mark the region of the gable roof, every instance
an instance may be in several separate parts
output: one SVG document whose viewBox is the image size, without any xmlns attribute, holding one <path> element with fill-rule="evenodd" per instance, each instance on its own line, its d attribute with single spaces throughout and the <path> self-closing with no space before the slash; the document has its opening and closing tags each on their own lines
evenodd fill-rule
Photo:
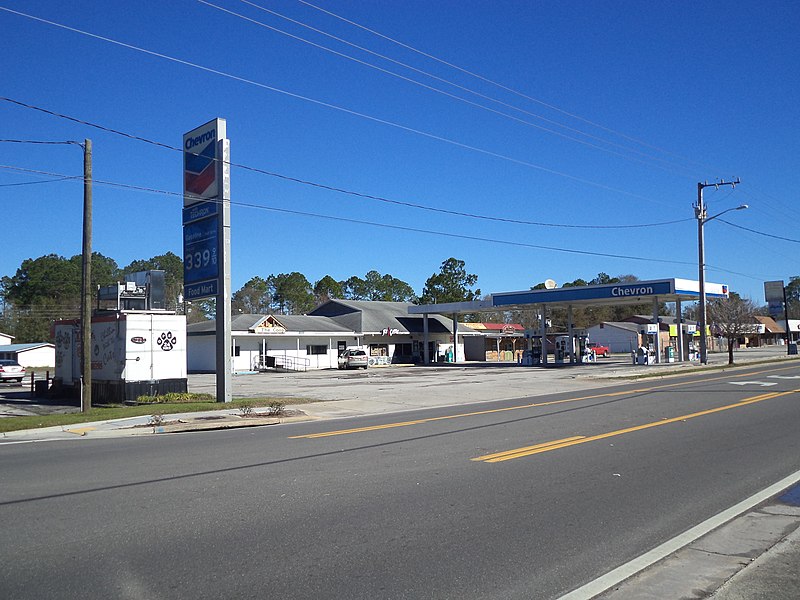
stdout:
<svg viewBox="0 0 800 600">
<path fill-rule="evenodd" d="M 423 333 L 423 315 L 408 315 L 408 308 L 414 304 L 403 302 L 373 301 L 360 301 L 332 299 L 311 311 L 308 315 L 328 317 L 354 331 L 370 334 L 378 334 L 385 329 L 397 329 L 402 333 Z M 438 315 L 429 315 L 429 333 L 452 333 L 452 326 L 448 320 Z"/>
<path fill-rule="evenodd" d="M 764 325 L 767 333 L 778 333 L 782 334 L 786 333 L 785 329 L 776 322 L 772 317 L 766 316 L 755 316 L 756 321 Z"/>
<path fill-rule="evenodd" d="M 241 314 L 233 317 L 231 324 L 231 333 L 242 332 L 255 333 L 257 328 L 262 325 L 277 327 L 281 327 L 287 331 L 298 332 L 308 332 L 352 333 L 355 331 L 325 317 L 301 315 L 273 315 Z M 208 320 L 187 325 L 187 335 L 204 335 L 216 333 L 216 320 Z"/>
</svg>

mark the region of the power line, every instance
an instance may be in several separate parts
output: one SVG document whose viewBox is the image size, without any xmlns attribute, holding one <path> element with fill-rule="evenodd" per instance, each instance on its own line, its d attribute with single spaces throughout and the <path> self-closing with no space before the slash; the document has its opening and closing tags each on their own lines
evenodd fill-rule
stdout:
<svg viewBox="0 0 800 600">
<path fill-rule="evenodd" d="M 315 5 L 305 0 L 296 0 L 311 8 L 317 10 L 404 48 L 494 86 L 569 117 L 580 121 L 638 144 L 681 159 L 704 169 L 710 168 L 688 158 L 653 145 L 621 132 L 595 122 L 519 91 L 469 70 L 418 49 L 344 17 Z"/>
<path fill-rule="evenodd" d="M 720 218 L 719 221 L 728 225 L 732 227 L 762 236 L 788 242 L 796 243 L 800 244 L 800 240 L 793 239 L 766 233 L 755 230 L 739 225 L 730 222 Z"/>
<path fill-rule="evenodd" d="M 644 164 L 649 164 L 646 160 L 629 156 L 625 154 L 569 135 L 466 99 L 456 95 L 330 48 L 212 3 L 207 0 L 196 0 L 197 2 L 335 55 L 458 101 L 520 123 L 564 138 L 577 143 L 630 160 Z M 471 94 L 578 134 L 644 157 L 650 160 L 667 164 L 655 166 L 670 171 L 666 165 L 679 167 L 666 160 L 560 123 L 460 85 L 453 82 L 353 43 L 311 26 L 246 0 L 239 0 L 243 3 L 298 25 L 347 45 L 444 83 Z"/>
<path fill-rule="evenodd" d="M 476 214 L 445 209 L 369 195 L 293 178 L 260 170 L 256 168 L 229 162 L 230 165 L 331 191 L 366 199 L 370 199 L 415 209 L 475 219 L 512 224 L 556 228 L 581 229 L 592 230 L 633 229 L 659 227 L 694 221 L 692 218 L 653 223 L 622 225 L 587 225 L 539 222 Z M 148 192 L 183 196 L 176 192 L 172 192 L 127 184 L 105 181 L 94 179 L 94 183 Z M 0 165 L 3 169 L 43 175 L 49 175 L 66 179 L 82 179 L 82 176 L 64 176 L 43 171 L 7 165 Z M 171 149 L 181 151 L 180 147 Z"/>
<path fill-rule="evenodd" d="M 607 253 L 585 250 L 563 248 L 475 236 L 410 227 L 357 219 L 314 213 L 240 201 L 231 200 L 230 205 L 304 217 L 328 220 L 353 224 L 445 237 L 517 247 L 565 253 L 570 254 L 669 264 L 696 266 L 695 262 L 678 261 L 665 259 Z M 150 192 L 182 198 L 184 194 L 177 192 L 173 192 L 94 179 L 92 183 Z M 18 169 L 1 165 L 0 168 Z M 208 200 L 212 202 L 222 203 L 220 201 Z M 725 271 L 718 267 L 717 270 Z"/>
<path fill-rule="evenodd" d="M 665 226 L 694 220 L 690 218 L 656 223 L 626 225 L 582 225 L 551 223 L 505 218 L 445 209 L 358 192 L 273 172 L 239 163 L 229 162 L 230 166 L 304 185 L 365 199 L 423 210 L 477 219 L 515 224 L 560 228 L 591 229 L 622 229 Z M 0 100 L 6 101 L 22 107 L 42 112 L 46 114 L 98 129 L 113 134 L 173 151 L 184 152 L 181 148 L 83 120 L 9 98 L 0 96 Z"/>
<path fill-rule="evenodd" d="M 54 141 L 32 140 L 10 139 L 0 139 L 0 143 L 32 144 L 51 145 L 77 145 L 82 146 L 81 142 L 73 141 Z"/>
<path fill-rule="evenodd" d="M 696 266 L 695 262 L 678 261 L 663 259 L 605 253 L 591 251 L 561 248 L 474 236 L 429 230 L 354 219 L 293 210 L 245 202 L 231 200 L 230 205 L 235 206 L 312 218 L 322 219 L 410 232 L 504 245 L 533 249 L 545 250 L 573 254 L 668 264 Z M 95 184 L 121 188 L 182 198 L 182 193 L 108 181 L 93 179 Z M 760 277 L 706 264 L 708 270 L 742 276 L 754 280 L 761 281 Z M 0 165 L 0 168 L 53 176 L 60 176 L 58 174 L 4 165 Z M 65 177 L 65 179 L 82 179 L 82 177 Z M 725 223 L 724 219 L 718 219 Z"/>
<path fill-rule="evenodd" d="M 43 180 L 27 182 L 23 182 L 7 184 L 0 184 L 0 187 L 14 187 L 30 185 L 42 184 L 49 183 L 53 183 L 66 180 L 77 179 L 84 179 L 80 176 L 62 176 L 54 179 Z"/>
<path fill-rule="evenodd" d="M 142 53 L 223 77 L 270 91 L 354 116 L 379 124 L 395 128 L 430 139 L 446 143 L 457 147 L 568 179 L 608 191 L 651 202 L 667 205 L 669 204 L 631 192 L 615 188 L 527 161 L 464 143 L 391 121 L 289 91 L 225 72 L 113 39 L 25 13 L 0 6 L 0 10 L 99 40 Z"/>
</svg>

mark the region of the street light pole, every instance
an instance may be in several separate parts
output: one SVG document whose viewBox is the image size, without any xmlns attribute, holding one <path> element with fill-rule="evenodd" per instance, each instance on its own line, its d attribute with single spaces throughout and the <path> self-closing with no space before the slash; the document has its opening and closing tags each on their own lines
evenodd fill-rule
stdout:
<svg viewBox="0 0 800 600">
<path fill-rule="evenodd" d="M 707 211 L 703 201 L 703 189 L 712 186 L 716 188 L 729 184 L 732 188 L 740 182 L 738 178 L 734 181 L 729 182 L 721 181 L 716 183 L 698 182 L 698 198 L 695 207 L 695 214 L 698 221 L 698 245 L 699 291 L 700 313 L 699 317 L 700 333 L 700 364 L 707 364 L 707 338 L 706 334 L 707 322 L 707 316 L 705 286 L 704 230 L 704 224 L 730 211 L 746 209 L 749 205 L 740 205 L 739 207 L 731 208 L 709 218 L 707 216 Z"/>
</svg>

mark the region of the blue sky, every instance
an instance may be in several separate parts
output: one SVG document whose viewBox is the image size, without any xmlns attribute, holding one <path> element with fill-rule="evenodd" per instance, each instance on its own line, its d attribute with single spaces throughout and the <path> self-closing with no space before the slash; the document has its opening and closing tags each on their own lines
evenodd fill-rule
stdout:
<svg viewBox="0 0 800 600">
<path fill-rule="evenodd" d="M 406 281 L 418 292 L 449 256 L 464 260 L 484 293 L 523 289 L 549 278 L 561 283 L 598 274 L 697 279 L 697 227 L 692 206 L 699 182 L 740 177 L 741 186 L 706 189 L 709 216 L 744 203 L 751 207 L 726 216 L 706 225 L 707 278 L 763 303 L 763 281 L 798 276 L 799 194 L 794 178 L 800 164 L 799 6 L 792 2 L 645 2 L 401 1 L 193 0 L 122 2 L 0 0 L 0 96 L 171 146 L 179 146 L 182 134 L 215 117 L 226 118 L 233 162 L 283 176 L 435 210 L 348 195 L 236 167 L 232 169 L 232 273 L 234 290 L 256 275 L 300 271 L 312 282 L 328 274 L 339 280 L 375 269 Z M 121 264 L 171 251 L 181 255 L 181 153 L 0 100 L 0 139 L 92 140 L 94 152 L 94 249 Z M 5 218 L 0 275 L 13 275 L 23 260 L 51 253 L 69 256 L 81 253 L 82 183 L 50 175 L 81 176 L 82 156 L 78 146 L 0 143 L 0 198 Z M 100 181 L 158 190 L 149 192 L 104 185 Z M 21 11 L 72 30 L 5 11 Z M 489 218 L 458 216 L 440 211 L 462 212 Z M 558 224 L 548 228 L 518 221 Z"/>
</svg>

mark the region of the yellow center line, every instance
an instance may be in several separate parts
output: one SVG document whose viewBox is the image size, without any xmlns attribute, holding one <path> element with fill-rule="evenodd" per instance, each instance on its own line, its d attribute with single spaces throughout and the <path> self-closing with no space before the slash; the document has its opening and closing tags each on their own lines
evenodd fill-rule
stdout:
<svg viewBox="0 0 800 600">
<path fill-rule="evenodd" d="M 475 461 L 496 462 L 496 459 L 506 460 L 509 458 L 515 458 L 517 454 L 522 454 L 522 453 L 559 444 L 575 441 L 583 438 L 585 436 L 576 436 L 574 437 L 566 438 L 549 442 L 542 443 L 531 446 L 486 455 L 471 459 Z"/>
<path fill-rule="evenodd" d="M 482 456 L 471 460 L 489 463 L 501 462 L 590 442 L 652 428 L 732 409 L 783 396 L 800 392 L 800 388 L 792 391 L 767 393 L 745 399 L 737 403 L 675 417 L 587 437 L 583 436 L 559 440 Z"/>
<path fill-rule="evenodd" d="M 311 439 L 381 430 L 460 418 L 476 416 L 510 411 L 531 408 L 555 405 L 586 400 L 619 396 L 651 391 L 647 389 L 637 389 L 610 393 L 598 394 L 560 400 L 527 404 L 479 411 L 434 417 L 410 421 L 392 423 L 348 429 L 323 432 L 289 437 L 289 439 Z"/>
<path fill-rule="evenodd" d="M 711 382 L 721 380 L 742 377 L 749 377 L 778 370 L 797 369 L 797 364 L 793 366 L 747 373 L 743 374 L 732 374 L 690 382 L 679 382 L 616 392 L 596 394 L 552 401 L 532 403 L 501 408 L 482 410 L 401 422 L 347 429 L 322 432 L 313 434 L 289 436 L 289 439 L 314 439 L 327 437 L 360 433 L 411 426 L 439 421 L 493 414 L 523 409 L 527 409 L 597 399 L 644 393 L 682 385 Z"/>
</svg>

